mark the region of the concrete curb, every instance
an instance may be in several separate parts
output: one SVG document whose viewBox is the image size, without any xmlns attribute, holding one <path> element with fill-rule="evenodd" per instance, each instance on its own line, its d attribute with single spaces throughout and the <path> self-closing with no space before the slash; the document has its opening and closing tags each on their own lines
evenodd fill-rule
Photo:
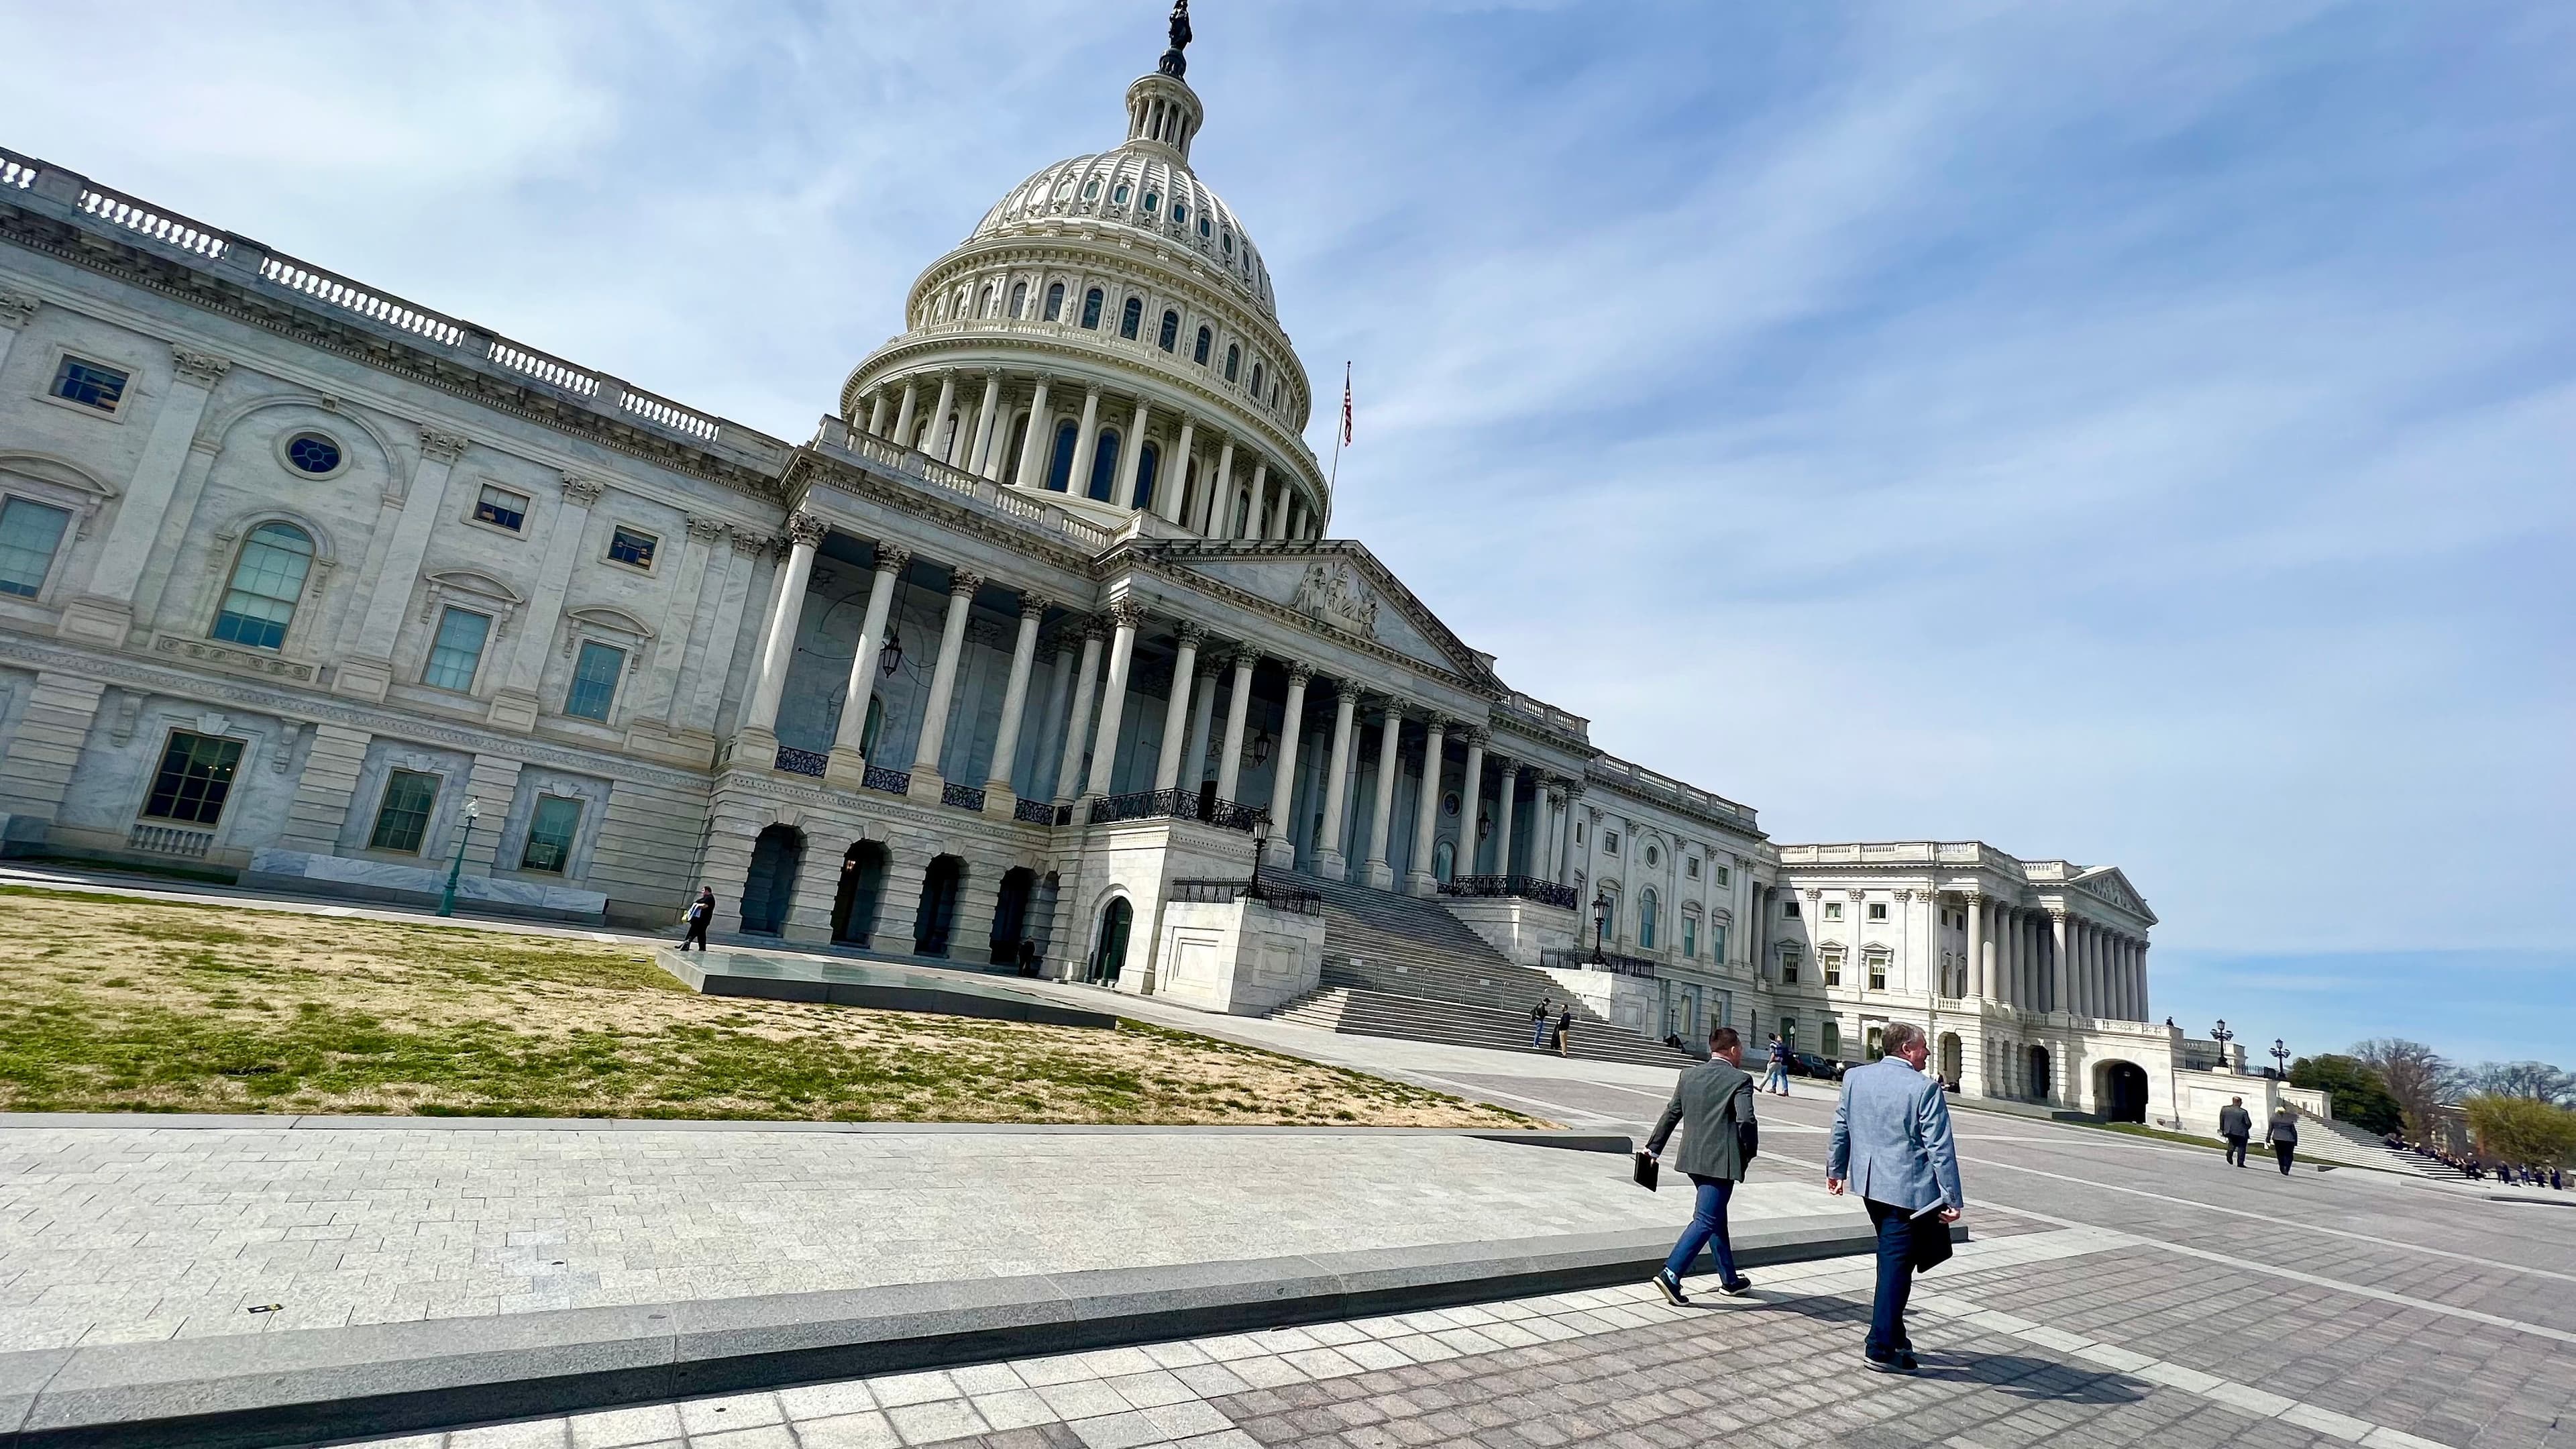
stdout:
<svg viewBox="0 0 2576 1449">
<path fill-rule="evenodd" d="M 1658 1230 L 893 1286 L 874 1289 L 595 1308 L 0 1354 L 0 1444 L 12 1449 L 129 1446 L 264 1446 L 406 1432 L 695 1396 L 1429 1308 L 1642 1281 L 1663 1262 L 1673 1234 Z M 1739 1263 L 1751 1267 L 1869 1252 L 1874 1238 L 1865 1221 L 1750 1222 L 1731 1235 Z"/>
<path fill-rule="evenodd" d="M 759 1132 L 883 1135 L 1243 1136 L 1464 1138 L 1511 1144 L 1625 1155 L 1634 1150 L 1632 1137 L 1622 1134 L 1555 1129 L 1254 1125 L 1055 1124 L 723 1119 L 518 1118 L 495 1117 L 256 1114 L 0 1112 L 0 1131 L 19 1129 L 259 1130 L 268 1131 L 458 1131 Z"/>
</svg>

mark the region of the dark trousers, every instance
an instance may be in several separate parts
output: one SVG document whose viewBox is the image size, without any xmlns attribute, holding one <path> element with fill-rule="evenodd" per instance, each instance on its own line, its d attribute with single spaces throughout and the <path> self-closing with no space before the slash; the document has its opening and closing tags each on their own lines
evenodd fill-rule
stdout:
<svg viewBox="0 0 2576 1449">
<path fill-rule="evenodd" d="M 2275 1141 L 2272 1146 L 2278 1162 L 2280 1172 L 2284 1175 L 2290 1175 L 2295 1144 Z"/>
<path fill-rule="evenodd" d="M 2245 1166 L 2249 1139 L 2243 1136 L 2230 1136 L 2224 1139 L 2226 1143 L 2226 1157 L 2229 1162 L 2240 1168 Z"/>
<path fill-rule="evenodd" d="M 1726 1216 L 1734 1181 L 1691 1174 L 1697 1192 L 1694 1215 L 1666 1262 L 1665 1272 L 1677 1281 L 1689 1268 L 1703 1250 L 1713 1247 L 1721 1282 L 1734 1284 L 1740 1276 L 1731 1253 Z"/>
<path fill-rule="evenodd" d="M 702 954 L 707 948 L 706 938 L 709 922 L 708 917 L 702 916 L 690 920 L 681 950 L 686 951 L 693 941 Z"/>
<path fill-rule="evenodd" d="M 1865 1198 L 1865 1205 L 1875 1227 L 1877 1280 L 1872 1318 L 1866 1349 L 1871 1357 L 1884 1358 L 1912 1349 L 1904 1324 L 1904 1316 L 1911 1289 L 1913 1236 L 1918 1221 L 1911 1210 Z"/>
</svg>

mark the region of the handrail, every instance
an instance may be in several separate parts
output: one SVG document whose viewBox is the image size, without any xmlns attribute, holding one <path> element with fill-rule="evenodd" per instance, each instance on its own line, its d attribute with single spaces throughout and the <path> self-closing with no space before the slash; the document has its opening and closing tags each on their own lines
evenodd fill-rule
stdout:
<svg viewBox="0 0 2576 1449">
<path fill-rule="evenodd" d="M 1457 876 L 1439 886 L 1441 893 L 1454 896 L 1483 898 L 1515 897 L 1566 910 L 1576 910 L 1579 898 L 1572 887 L 1538 877 L 1523 875 Z"/>
</svg>

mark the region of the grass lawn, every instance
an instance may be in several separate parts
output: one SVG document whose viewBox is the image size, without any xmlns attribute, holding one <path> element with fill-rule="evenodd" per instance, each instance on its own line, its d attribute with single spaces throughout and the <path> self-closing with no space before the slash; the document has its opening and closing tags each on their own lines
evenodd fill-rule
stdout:
<svg viewBox="0 0 2576 1449">
<path fill-rule="evenodd" d="M 1113 1031 L 698 996 L 626 946 L 458 928 L 0 888 L 0 939 L 11 943 L 0 979 L 0 1110 L 347 1113 L 1103 1123 L 1529 1126 L 1527 1116 L 1347 1070 L 1130 1021 Z"/>
</svg>

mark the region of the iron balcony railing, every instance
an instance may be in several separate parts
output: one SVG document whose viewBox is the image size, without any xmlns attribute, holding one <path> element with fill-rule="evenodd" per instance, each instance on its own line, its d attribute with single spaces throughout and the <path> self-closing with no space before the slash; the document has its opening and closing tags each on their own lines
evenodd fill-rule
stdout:
<svg viewBox="0 0 2576 1449">
<path fill-rule="evenodd" d="M 1221 828 L 1255 834 L 1267 817 L 1267 811 L 1232 801 L 1215 800 L 1203 812 L 1198 791 L 1175 789 L 1105 796 L 1092 803 L 1088 822 L 1096 825 L 1155 819 L 1201 820 Z"/>
<path fill-rule="evenodd" d="M 1577 896 L 1572 887 L 1537 877 L 1522 875 L 1457 876 L 1440 886 L 1443 894 L 1464 897 L 1515 897 L 1570 911 L 1577 907 Z"/>
<path fill-rule="evenodd" d="M 985 807 L 988 792 L 982 787 L 943 782 L 942 805 L 980 813 Z"/>
<path fill-rule="evenodd" d="M 1055 810 L 1051 802 L 1043 800 L 1019 799 L 1015 804 L 1013 814 L 1016 821 L 1044 826 L 1055 824 Z"/>
<path fill-rule="evenodd" d="M 898 795 L 909 793 L 910 773 L 868 764 L 864 770 L 861 783 L 863 788 Z"/>
<path fill-rule="evenodd" d="M 1658 964 L 1650 960 L 1613 953 L 1576 949 L 1572 950 L 1550 950 L 1542 952 L 1541 966 L 1550 969 L 1573 969 L 1602 971 L 1642 979 L 1657 979 Z"/>
<path fill-rule="evenodd" d="M 782 746 L 777 751 L 775 768 L 780 771 L 819 778 L 825 775 L 828 760 L 827 753 Z"/>
<path fill-rule="evenodd" d="M 1321 910 L 1321 895 L 1314 891 L 1262 880 L 1182 879 L 1172 882 L 1168 899 L 1185 903 L 1225 904 L 1240 898 L 1258 900 L 1272 909 L 1292 914 L 1319 915 Z"/>
</svg>

